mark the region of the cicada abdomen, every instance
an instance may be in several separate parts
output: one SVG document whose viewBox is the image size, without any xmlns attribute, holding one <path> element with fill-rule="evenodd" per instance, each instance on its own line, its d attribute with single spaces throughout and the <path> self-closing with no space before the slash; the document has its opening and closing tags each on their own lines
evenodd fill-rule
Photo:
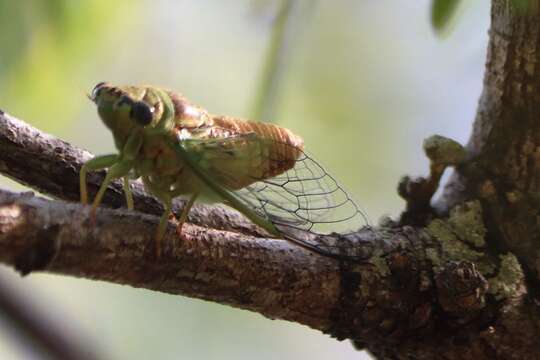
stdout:
<svg viewBox="0 0 540 360">
<path fill-rule="evenodd" d="M 176 130 L 181 138 L 195 138 L 200 140 L 223 139 L 229 139 L 237 137 L 239 141 L 232 141 L 216 142 L 214 146 L 219 146 L 222 154 L 229 154 L 228 158 L 221 158 L 211 164 L 216 173 L 232 173 L 236 175 L 221 180 L 226 187 L 233 190 L 241 189 L 255 182 L 277 176 L 294 167 L 303 150 L 303 139 L 289 130 L 273 124 L 249 121 L 233 117 L 209 115 L 204 109 L 191 104 L 179 94 L 169 93 L 175 108 L 175 114 Z"/>
<path fill-rule="evenodd" d="M 293 133 L 289 130 L 272 124 L 240 120 L 235 118 L 221 116 L 219 117 L 213 117 L 213 127 L 216 137 L 221 137 L 219 131 L 231 131 L 236 134 L 252 134 L 260 139 L 259 146 L 260 156 L 254 156 L 251 166 L 252 171 L 252 179 L 257 180 L 270 178 L 281 174 L 295 166 L 296 162 L 303 150 L 303 139 Z M 247 140 L 245 146 L 246 151 L 251 151 L 251 144 Z M 243 187 L 253 182 L 238 184 Z"/>
</svg>

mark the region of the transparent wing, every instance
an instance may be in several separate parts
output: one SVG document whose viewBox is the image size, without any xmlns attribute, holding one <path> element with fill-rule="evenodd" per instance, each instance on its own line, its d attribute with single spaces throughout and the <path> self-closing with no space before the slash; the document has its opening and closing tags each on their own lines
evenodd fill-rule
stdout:
<svg viewBox="0 0 540 360">
<path fill-rule="evenodd" d="M 201 139 L 197 140 L 189 139 L 181 142 L 184 149 L 204 173 L 233 193 L 236 198 L 260 217 L 270 222 L 285 238 L 322 254 L 334 257 L 356 257 L 343 239 L 368 224 L 367 218 L 347 193 L 322 166 L 300 149 L 272 140 L 262 139 L 254 134 L 244 134 L 223 138 Z M 267 168 L 274 169 L 282 167 L 284 172 L 270 178 L 263 177 Z M 297 156 L 292 168 L 284 163 L 290 163 L 290 154 Z"/>
</svg>

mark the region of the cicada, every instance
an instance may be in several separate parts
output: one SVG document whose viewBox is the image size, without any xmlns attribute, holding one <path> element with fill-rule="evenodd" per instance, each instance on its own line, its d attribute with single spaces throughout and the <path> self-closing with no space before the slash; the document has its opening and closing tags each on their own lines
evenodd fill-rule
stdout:
<svg viewBox="0 0 540 360">
<path fill-rule="evenodd" d="M 202 108 L 192 104 L 180 94 L 152 86 L 116 86 L 103 82 L 96 85 L 89 97 L 96 105 L 99 116 L 112 133 L 118 153 L 95 157 L 84 164 L 80 173 L 80 191 L 82 203 L 87 204 L 86 173 L 90 171 L 108 168 L 107 174 L 93 202 L 92 218 L 109 184 L 115 179 L 123 177 L 127 208 L 134 209 L 129 183 L 130 179 L 141 178 L 146 190 L 162 201 L 165 210 L 160 219 L 156 234 L 157 253 L 162 249 L 160 243 L 166 230 L 173 199 L 180 196 L 188 199 L 179 217 L 177 228 L 180 232 L 194 201 L 223 203 L 237 210 L 273 237 L 284 238 L 321 254 L 335 257 L 342 254 L 339 239 L 366 224 L 366 217 L 351 198 L 325 170 L 304 151 L 303 139 L 286 128 L 267 123 L 248 121 L 232 117 L 212 115 Z"/>
</svg>

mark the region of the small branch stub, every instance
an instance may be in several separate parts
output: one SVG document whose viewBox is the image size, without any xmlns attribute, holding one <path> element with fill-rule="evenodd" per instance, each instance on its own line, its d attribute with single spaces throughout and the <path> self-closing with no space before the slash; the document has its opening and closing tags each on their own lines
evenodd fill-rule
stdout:
<svg viewBox="0 0 540 360">
<path fill-rule="evenodd" d="M 452 166 L 458 166 L 466 158 L 466 152 L 462 145 L 451 139 L 438 135 L 434 135 L 424 140 L 423 147 L 425 154 L 430 160 L 430 174 L 428 178 L 420 177 L 413 179 L 408 176 L 403 177 L 400 181 L 398 187 L 398 193 L 407 202 L 406 211 L 402 214 L 401 223 L 406 224 L 424 225 L 431 217 L 432 212 L 431 203 L 432 198 L 439 186 L 442 175 L 447 167 Z"/>
<path fill-rule="evenodd" d="M 438 135 L 434 135 L 424 140 L 423 145 L 424 152 L 431 162 L 432 166 L 442 166 L 446 167 L 451 166 L 457 166 L 465 160 L 466 152 L 463 146 L 454 140 Z"/>
</svg>

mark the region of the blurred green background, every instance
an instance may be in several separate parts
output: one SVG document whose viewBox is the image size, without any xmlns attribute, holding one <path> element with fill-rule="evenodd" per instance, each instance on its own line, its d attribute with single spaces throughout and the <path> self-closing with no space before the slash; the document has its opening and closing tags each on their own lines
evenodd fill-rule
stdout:
<svg viewBox="0 0 540 360">
<path fill-rule="evenodd" d="M 458 22 L 444 40 L 434 34 L 429 21 L 429 0 L 352 0 L 318 1 L 303 0 L 291 15 L 293 24 L 271 120 L 303 136 L 309 150 L 349 191 L 375 223 L 382 214 L 396 216 L 403 206 L 394 189 L 403 174 L 419 175 L 427 173 L 427 162 L 421 151 L 422 139 L 436 132 L 466 143 L 481 87 L 489 17 L 489 1 L 466 1 Z M 0 108 L 35 126 L 97 154 L 114 151 L 112 139 L 98 118 L 93 105 L 85 96 L 97 82 L 106 80 L 116 84 L 153 84 L 175 89 L 213 113 L 249 117 L 256 102 L 272 31 L 272 20 L 281 2 L 269 0 L 205 1 L 0 0 Z M 339 342 L 306 327 L 282 321 L 271 321 L 253 313 L 211 303 L 105 283 L 36 273 L 22 280 L 10 268 L 0 266 L 0 278 L 14 286 L 38 308 L 93 345 L 103 357 L 118 359 L 299 359 L 358 359 L 361 355 L 347 342 Z M 18 341 L 8 323 L 0 319 L 0 358 L 41 358 L 24 342 Z M 0 187 L 21 190 L 20 186 L 0 176 Z"/>
</svg>

